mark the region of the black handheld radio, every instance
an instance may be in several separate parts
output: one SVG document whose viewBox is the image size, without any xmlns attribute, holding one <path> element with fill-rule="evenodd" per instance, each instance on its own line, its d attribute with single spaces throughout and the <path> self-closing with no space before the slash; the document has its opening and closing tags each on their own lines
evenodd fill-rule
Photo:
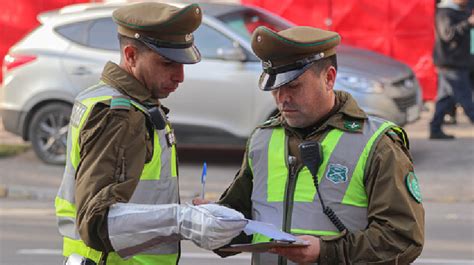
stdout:
<svg viewBox="0 0 474 265">
<path fill-rule="evenodd" d="M 325 206 L 319 188 L 318 180 L 317 175 L 318 170 L 323 161 L 322 147 L 319 142 L 313 141 L 307 141 L 300 144 L 299 148 L 302 159 L 303 164 L 308 168 L 313 178 L 314 185 L 317 193 L 324 213 L 336 227 L 340 232 L 344 231 L 346 228 L 342 221 L 338 218 L 336 214 L 329 206 Z"/>
</svg>

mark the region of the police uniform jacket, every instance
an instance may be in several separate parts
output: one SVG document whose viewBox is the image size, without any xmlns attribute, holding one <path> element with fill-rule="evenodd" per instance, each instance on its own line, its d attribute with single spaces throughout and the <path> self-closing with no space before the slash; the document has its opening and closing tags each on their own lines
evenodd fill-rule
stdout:
<svg viewBox="0 0 474 265">
<path fill-rule="evenodd" d="M 319 264 L 370 264 L 374 262 L 378 264 L 407 264 L 413 261 L 421 253 L 424 241 L 424 210 L 419 198 L 414 198 L 405 181 L 408 174 L 414 171 L 412 159 L 406 146 L 399 135 L 390 130 L 383 135 L 376 145 L 374 151 L 368 159 L 366 178 L 364 182 L 368 200 L 367 214 L 368 226 L 364 230 L 352 232 L 344 232 L 336 236 L 322 236 Z M 362 126 L 355 130 L 346 127 L 347 121 L 367 122 L 367 116 L 359 107 L 350 94 L 336 91 L 336 105 L 327 117 L 313 127 L 302 129 L 297 129 L 289 127 L 281 116 L 274 119 L 262 126 L 273 127 L 284 127 L 285 133 L 289 138 L 288 145 L 289 154 L 296 157 L 298 166 L 302 164 L 298 149 L 298 145 L 303 141 L 309 140 L 318 141 L 330 130 L 334 128 L 355 133 L 360 132 Z M 248 218 L 252 218 L 252 199 L 253 176 L 246 154 L 242 165 L 233 182 L 222 195 L 218 203 L 231 207 L 241 212 Z M 252 238 L 242 234 L 231 243 L 249 243 Z M 225 256 L 225 253 L 217 251 L 219 255 Z M 320 190 L 323 195 L 325 190 Z"/>
</svg>

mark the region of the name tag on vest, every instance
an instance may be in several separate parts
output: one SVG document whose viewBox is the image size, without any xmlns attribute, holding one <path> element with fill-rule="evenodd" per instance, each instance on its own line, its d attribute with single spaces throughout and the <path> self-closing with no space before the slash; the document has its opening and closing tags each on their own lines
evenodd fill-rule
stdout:
<svg viewBox="0 0 474 265">
<path fill-rule="evenodd" d="M 174 130 L 172 130 L 166 134 L 166 138 L 168 146 L 171 147 L 176 144 L 176 138 L 174 132 Z"/>
</svg>

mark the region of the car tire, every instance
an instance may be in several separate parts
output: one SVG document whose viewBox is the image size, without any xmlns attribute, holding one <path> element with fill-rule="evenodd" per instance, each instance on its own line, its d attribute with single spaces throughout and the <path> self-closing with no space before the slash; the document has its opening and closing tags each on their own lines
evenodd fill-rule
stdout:
<svg viewBox="0 0 474 265">
<path fill-rule="evenodd" d="M 40 109 L 36 110 L 31 119 L 30 126 L 28 132 L 29 139 L 36 154 L 40 159 L 46 163 L 59 165 L 65 163 L 67 142 L 67 133 L 72 107 L 66 103 L 54 102 L 41 107 Z"/>
</svg>

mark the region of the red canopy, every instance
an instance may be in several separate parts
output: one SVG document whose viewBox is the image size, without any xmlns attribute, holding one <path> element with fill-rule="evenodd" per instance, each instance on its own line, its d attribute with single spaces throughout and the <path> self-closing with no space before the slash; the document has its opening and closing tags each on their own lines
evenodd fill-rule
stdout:
<svg viewBox="0 0 474 265">
<path fill-rule="evenodd" d="M 299 25 L 308 25 L 333 30 L 341 34 L 343 43 L 369 49 L 387 55 L 411 66 L 422 86 L 424 100 L 434 99 L 436 92 L 436 75 L 432 59 L 432 50 L 434 42 L 434 18 L 435 4 L 434 0 L 408 0 L 404 1 L 388 0 L 375 1 L 371 0 L 279 0 L 277 5 L 273 0 L 242 0 L 243 4 L 257 5 L 273 12 Z"/>
</svg>

